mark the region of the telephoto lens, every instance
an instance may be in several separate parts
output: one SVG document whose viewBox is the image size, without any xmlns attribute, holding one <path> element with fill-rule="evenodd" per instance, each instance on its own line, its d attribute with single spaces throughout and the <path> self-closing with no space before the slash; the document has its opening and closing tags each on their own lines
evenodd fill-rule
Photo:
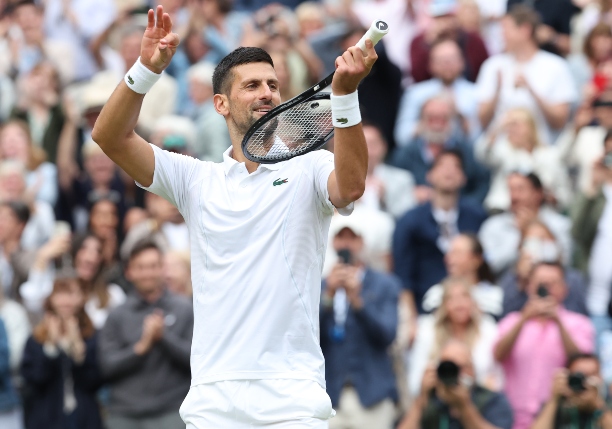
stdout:
<svg viewBox="0 0 612 429">
<path fill-rule="evenodd" d="M 586 379 L 585 375 L 579 372 L 574 373 L 570 373 L 568 377 L 568 385 L 573 392 L 581 392 L 586 390 Z"/>
<path fill-rule="evenodd" d="M 458 385 L 460 368 L 457 364 L 451 361 L 441 361 L 437 369 L 437 377 L 443 384 L 447 386 L 451 386 Z"/>
</svg>

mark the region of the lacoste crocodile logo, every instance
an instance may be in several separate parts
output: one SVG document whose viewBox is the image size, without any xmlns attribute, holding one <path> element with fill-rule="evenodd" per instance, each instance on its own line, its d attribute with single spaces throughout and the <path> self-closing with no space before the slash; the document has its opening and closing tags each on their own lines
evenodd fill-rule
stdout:
<svg viewBox="0 0 612 429">
<path fill-rule="evenodd" d="M 127 78 L 129 84 L 132 85 L 134 84 L 134 80 L 131 78 L 132 77 L 128 75 Z"/>
<path fill-rule="evenodd" d="M 273 182 L 273 186 L 278 186 L 288 182 L 288 179 L 279 179 L 281 178 L 277 179 Z"/>
<path fill-rule="evenodd" d="M 343 124 L 345 124 L 349 121 L 348 120 L 347 118 L 338 118 L 337 117 L 336 122 Z"/>
</svg>

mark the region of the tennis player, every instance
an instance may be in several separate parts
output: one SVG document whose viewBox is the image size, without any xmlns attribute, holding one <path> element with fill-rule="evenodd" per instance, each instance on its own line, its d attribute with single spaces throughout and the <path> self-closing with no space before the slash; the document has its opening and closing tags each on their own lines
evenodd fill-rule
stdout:
<svg viewBox="0 0 612 429">
<path fill-rule="evenodd" d="M 328 428 L 327 421 L 334 413 L 325 390 L 324 360 L 319 344 L 319 306 L 321 273 L 330 221 L 335 209 L 346 215 L 352 211 L 352 203 L 363 194 L 367 169 L 367 151 L 358 109 L 357 85 L 369 72 L 377 57 L 371 42 L 367 42 L 366 55 L 358 48 L 351 48 L 336 60 L 337 71 L 332 82 L 332 110 L 343 117 L 335 133 L 335 158 L 329 151 L 319 150 L 276 164 L 259 165 L 247 160 L 241 151 L 241 140 L 252 124 L 281 102 L 278 81 L 270 55 L 258 48 L 239 48 L 224 58 L 216 68 L 213 78 L 215 108 L 226 120 L 232 142 L 221 163 L 204 162 L 190 157 L 168 152 L 148 143 L 134 132 L 144 95 L 170 63 L 179 43 L 168 14 L 160 6 L 148 12 L 148 24 L 142 40 L 140 59 L 129 71 L 111 96 L 96 122 L 92 136 L 108 156 L 144 188 L 169 200 L 180 210 L 190 230 L 195 322 L 191 355 L 192 384 L 180 411 L 188 429 L 255 428 Z"/>
</svg>

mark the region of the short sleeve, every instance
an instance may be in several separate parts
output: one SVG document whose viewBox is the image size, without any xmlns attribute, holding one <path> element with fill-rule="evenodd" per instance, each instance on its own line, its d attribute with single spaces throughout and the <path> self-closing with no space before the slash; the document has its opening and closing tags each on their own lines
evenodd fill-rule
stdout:
<svg viewBox="0 0 612 429">
<path fill-rule="evenodd" d="M 476 90 L 477 100 L 480 102 L 488 102 L 494 98 L 497 86 L 497 70 L 500 69 L 497 65 L 494 57 L 484 62 L 480 70 L 476 83 Z"/>
<path fill-rule="evenodd" d="M 189 188 L 199 167 L 204 167 L 207 163 L 203 162 L 191 157 L 170 152 L 161 149 L 154 145 L 150 144 L 154 151 L 155 163 L 153 182 L 149 187 L 145 187 L 136 182 L 139 187 L 158 195 L 175 205 L 184 216 Z"/>
<path fill-rule="evenodd" d="M 548 102 L 556 104 L 568 103 L 572 103 L 578 100 L 578 93 L 576 85 L 566 60 L 559 58 L 551 58 L 557 63 L 552 74 L 556 78 L 550 82 L 553 84 L 549 86 L 549 91 L 545 95 Z"/>
<path fill-rule="evenodd" d="M 498 325 L 498 328 L 496 344 L 510 332 L 519 321 L 521 314 L 518 312 L 514 312 L 509 314 L 500 321 Z"/>
<path fill-rule="evenodd" d="M 313 153 L 312 168 L 315 183 L 315 187 L 322 210 L 330 215 L 337 209 L 339 214 L 346 216 L 350 215 L 353 211 L 354 207 L 354 203 L 349 204 L 347 207 L 342 208 L 336 208 L 330 200 L 328 185 L 329 175 L 334 171 L 335 167 L 334 160 L 334 155 L 330 152 L 326 150 L 320 150 Z"/>
<path fill-rule="evenodd" d="M 595 333 L 593 325 L 587 317 L 575 314 L 577 320 L 571 328 L 566 326 L 571 332 L 572 339 L 579 350 L 584 353 L 592 353 L 595 346 Z"/>
</svg>

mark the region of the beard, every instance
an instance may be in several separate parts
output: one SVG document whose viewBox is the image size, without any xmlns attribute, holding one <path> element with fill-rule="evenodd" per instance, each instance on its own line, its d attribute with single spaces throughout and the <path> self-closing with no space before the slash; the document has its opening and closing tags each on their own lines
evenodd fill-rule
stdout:
<svg viewBox="0 0 612 429">
<path fill-rule="evenodd" d="M 260 102 L 251 107 L 250 111 L 242 112 L 238 112 L 230 104 L 230 111 L 235 125 L 239 132 L 243 135 L 245 135 L 251 127 L 254 124 L 261 118 L 255 115 L 255 110 L 256 110 L 264 106 L 270 106 L 272 109 L 276 107 L 276 104 L 270 101 L 271 102 Z"/>
</svg>

